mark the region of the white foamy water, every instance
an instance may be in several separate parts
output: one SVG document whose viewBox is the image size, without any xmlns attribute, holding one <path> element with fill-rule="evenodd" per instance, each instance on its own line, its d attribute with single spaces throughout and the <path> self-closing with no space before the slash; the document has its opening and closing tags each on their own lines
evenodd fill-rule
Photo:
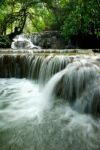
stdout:
<svg viewBox="0 0 100 150">
<path fill-rule="evenodd" d="M 39 85 L 32 81 L 24 79 L 18 79 L 12 78 L 10 79 L 0 79 L 0 149 L 3 150 L 60 150 L 100 150 L 100 120 L 95 119 L 90 116 L 91 115 L 81 114 L 75 111 L 69 106 L 67 102 L 65 102 L 61 99 L 53 98 L 50 94 L 52 93 L 52 89 L 55 85 L 50 81 L 47 86 L 45 90 L 39 90 Z M 60 77 L 58 72 L 59 79 L 62 77 L 63 71 L 60 75 Z M 52 103 L 52 97 L 54 102 L 56 103 Z M 50 82 L 53 84 L 50 86 Z M 47 94 L 46 90 L 49 91 Z"/>
<path fill-rule="evenodd" d="M 4 122 L 6 127 L 7 123 L 8 123 L 16 121 L 20 121 L 24 119 L 36 119 L 41 120 L 43 110 L 47 107 L 45 106 L 46 104 L 45 100 L 43 97 L 41 92 L 39 92 L 39 88 L 37 84 L 34 82 L 24 79 L 17 79 L 13 78 L 11 79 L 0 79 L 0 112 L 1 122 L 0 124 L 3 125 L 4 125 Z"/>
<path fill-rule="evenodd" d="M 35 45 L 31 42 L 30 38 L 27 38 L 23 35 L 19 35 L 14 38 L 12 43 L 11 44 L 11 48 L 14 49 L 40 49 L 40 47 Z"/>
</svg>

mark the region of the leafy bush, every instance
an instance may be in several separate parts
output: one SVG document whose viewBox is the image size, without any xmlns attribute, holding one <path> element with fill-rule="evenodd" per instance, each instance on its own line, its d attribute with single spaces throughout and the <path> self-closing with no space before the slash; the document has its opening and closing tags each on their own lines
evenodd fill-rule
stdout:
<svg viewBox="0 0 100 150">
<path fill-rule="evenodd" d="M 8 36 L 1 36 L 0 34 L 0 48 L 3 48 L 10 47 L 11 44 L 9 39 Z"/>
</svg>

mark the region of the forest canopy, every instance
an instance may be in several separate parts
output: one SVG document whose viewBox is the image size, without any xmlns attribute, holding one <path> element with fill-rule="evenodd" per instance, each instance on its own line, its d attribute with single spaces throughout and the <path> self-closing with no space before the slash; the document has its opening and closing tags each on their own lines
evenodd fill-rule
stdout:
<svg viewBox="0 0 100 150">
<path fill-rule="evenodd" d="M 0 0 L 0 35 L 6 35 L 14 32 L 16 28 L 19 34 L 20 33 L 25 32 L 23 33 L 39 32 L 43 30 L 55 30 L 59 31 L 62 36 L 66 39 L 68 39 L 74 36 L 81 36 L 79 35 L 86 36 L 93 36 L 97 38 L 100 38 L 100 1 L 98 0 L 26 0 Z"/>
</svg>

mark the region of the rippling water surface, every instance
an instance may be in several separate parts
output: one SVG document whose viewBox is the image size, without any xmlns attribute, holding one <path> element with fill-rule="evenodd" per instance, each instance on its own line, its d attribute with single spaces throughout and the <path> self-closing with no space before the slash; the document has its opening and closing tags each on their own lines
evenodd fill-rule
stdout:
<svg viewBox="0 0 100 150">
<path fill-rule="evenodd" d="M 79 150 L 77 149 L 84 150 L 100 150 L 100 121 L 88 115 L 83 114 L 79 114 L 79 113 L 71 109 L 69 105 L 60 99 L 52 98 L 54 99 L 47 99 L 46 92 L 40 89 L 38 84 L 33 81 L 28 80 L 24 79 L 19 79 L 11 78 L 9 79 L 0 79 L 0 150 Z"/>
</svg>

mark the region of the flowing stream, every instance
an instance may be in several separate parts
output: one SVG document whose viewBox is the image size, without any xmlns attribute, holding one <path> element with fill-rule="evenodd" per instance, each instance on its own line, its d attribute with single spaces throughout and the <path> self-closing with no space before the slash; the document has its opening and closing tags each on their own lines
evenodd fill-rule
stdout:
<svg viewBox="0 0 100 150">
<path fill-rule="evenodd" d="M 49 57 L 41 56 L 11 56 L 3 55 L 0 59 L 0 99 L 0 150 L 79 150 L 100 150 L 100 119 L 96 116 L 100 113 L 99 109 L 100 89 L 99 65 L 98 61 L 87 59 L 80 60 L 79 58 L 74 58 L 67 57 L 53 56 L 47 56 Z M 96 99 L 93 98 L 96 97 Z"/>
</svg>

